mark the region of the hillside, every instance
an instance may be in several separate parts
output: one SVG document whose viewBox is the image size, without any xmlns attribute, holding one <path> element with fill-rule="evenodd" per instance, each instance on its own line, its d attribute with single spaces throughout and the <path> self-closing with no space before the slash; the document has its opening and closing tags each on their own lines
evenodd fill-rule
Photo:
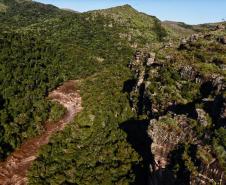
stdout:
<svg viewBox="0 0 226 185">
<path fill-rule="evenodd" d="M 185 184 L 189 182 L 192 184 L 220 184 L 225 181 L 225 116 L 226 107 L 225 106 L 225 61 L 225 44 L 219 40 L 219 35 L 225 35 L 225 29 L 194 34 L 187 38 L 182 40 L 180 44 L 173 46 L 168 46 L 159 50 L 155 53 L 149 53 L 145 51 L 136 52 L 129 66 L 134 75 L 128 83 L 132 86 L 127 90 L 132 108 L 136 112 L 138 116 L 147 119 L 149 122 L 146 127 L 148 134 L 152 141 L 150 152 L 153 154 L 154 160 L 148 161 L 152 166 L 150 184 L 165 184 L 169 185 L 178 184 Z"/>
<path fill-rule="evenodd" d="M 190 25 L 187 25 L 184 23 L 169 21 L 165 21 L 163 22 L 162 23 L 163 27 L 168 31 L 171 37 L 171 38 L 176 37 L 176 38 L 186 36 L 188 36 L 195 33 L 196 32 L 194 26 Z"/>
<path fill-rule="evenodd" d="M 0 158 L 2 162 L 26 141 L 45 132 L 45 122 L 49 120 L 58 121 L 64 113 L 63 107 L 46 99 L 49 93 L 64 82 L 70 80 L 78 80 L 83 109 L 63 131 L 57 133 L 50 138 L 50 142 L 41 148 L 36 159 L 27 174 L 30 184 L 54 184 L 105 185 L 118 184 L 151 185 L 196 184 L 201 182 L 213 184 L 225 183 L 225 118 L 225 80 L 226 50 L 225 39 L 226 31 L 223 24 L 190 26 L 182 23 L 168 22 L 162 22 L 155 17 L 137 11 L 128 5 L 102 10 L 98 10 L 82 13 L 75 13 L 52 6 L 30 1 L 0 0 L 0 103 L 0 115 L 1 119 L 0 130 Z"/>
<path fill-rule="evenodd" d="M 5 7 L 3 14 L 2 12 L 0 16 L 2 26 L 7 27 L 5 26 L 10 26 L 16 28 L 29 25 L 35 23 L 43 21 L 43 20 L 58 16 L 62 12 L 58 8 L 51 5 L 44 5 L 40 3 L 34 2 L 30 0 L 0 0 L 1 7 Z"/>
</svg>

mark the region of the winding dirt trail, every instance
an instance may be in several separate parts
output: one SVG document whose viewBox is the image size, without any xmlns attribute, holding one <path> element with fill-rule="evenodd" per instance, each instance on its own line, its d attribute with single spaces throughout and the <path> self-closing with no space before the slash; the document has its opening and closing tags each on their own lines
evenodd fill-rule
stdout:
<svg viewBox="0 0 226 185">
<path fill-rule="evenodd" d="M 47 144 L 51 136 L 52 135 L 57 132 L 63 130 L 66 125 L 72 121 L 76 114 L 82 110 L 81 102 L 81 98 L 78 91 L 75 86 L 77 81 L 68 81 L 49 94 L 49 98 L 51 101 L 55 101 L 59 103 L 64 106 L 67 110 L 66 114 L 58 122 L 54 123 L 46 123 L 44 132 L 39 136 L 32 138 L 28 140 L 19 148 L 8 157 L 5 162 L 0 163 L 0 185 L 23 185 L 27 184 L 27 180 L 26 176 L 28 169 L 32 164 L 32 162 L 37 158 L 37 153 L 41 146 Z"/>
</svg>

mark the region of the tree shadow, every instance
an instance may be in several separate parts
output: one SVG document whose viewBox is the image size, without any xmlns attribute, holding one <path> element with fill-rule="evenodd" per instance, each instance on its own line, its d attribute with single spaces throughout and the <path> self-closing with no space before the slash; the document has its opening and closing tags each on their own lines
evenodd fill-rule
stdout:
<svg viewBox="0 0 226 185">
<path fill-rule="evenodd" d="M 151 100 L 148 95 L 146 91 L 145 90 L 145 85 L 146 84 L 142 83 L 139 88 L 139 92 L 137 106 L 136 104 L 137 110 L 137 114 L 138 116 L 146 114 L 149 118 L 153 117 L 152 110 L 152 104 Z"/>
<path fill-rule="evenodd" d="M 221 108 L 224 107 L 224 101 L 225 101 L 222 94 L 221 95 L 217 95 L 213 101 L 205 101 L 203 104 L 203 109 L 208 113 L 211 118 L 213 122 L 214 123 L 215 123 L 214 127 L 216 128 L 225 127 L 226 119 L 220 116 L 221 114 L 221 110 L 222 112 Z"/>
<path fill-rule="evenodd" d="M 219 109 L 220 101 L 217 101 L 218 106 L 214 106 L 214 102 L 213 101 L 203 100 L 209 97 L 214 90 L 214 88 L 211 81 L 206 81 L 208 82 L 205 82 L 201 85 L 199 90 L 200 92 L 200 96 L 192 101 L 186 104 L 178 104 L 174 103 L 174 104 L 168 107 L 164 113 L 165 114 L 170 111 L 176 114 L 182 115 L 181 114 L 187 115 L 189 118 L 193 119 L 197 119 L 198 115 L 196 109 L 196 104 L 200 104 L 200 103 L 204 105 L 203 108 L 211 117 L 213 120 L 218 116 L 214 115 L 214 112 L 218 112 L 218 115 L 220 110 L 216 110 L 218 109 Z M 215 110 L 213 110 L 213 107 L 217 107 L 216 108 Z M 217 98 L 220 99 L 220 97 Z"/>
<path fill-rule="evenodd" d="M 131 107 L 136 107 L 137 115 L 143 115 L 144 113 L 149 117 L 153 116 L 152 115 L 151 109 L 152 105 L 151 101 L 145 90 L 145 85 L 143 82 L 138 89 L 137 92 L 137 99 L 138 99 L 137 103 L 133 102 L 133 99 L 129 98 L 129 102 Z M 128 80 L 124 82 L 123 89 L 123 93 L 127 92 L 129 96 L 131 95 L 130 93 L 135 89 L 137 82 L 135 79 L 131 79 L 133 80 Z"/>
<path fill-rule="evenodd" d="M 200 93 L 203 98 L 207 98 L 212 92 L 214 89 L 214 88 L 211 81 L 206 81 L 208 82 L 204 82 L 201 86 L 200 89 Z"/>
<path fill-rule="evenodd" d="M 134 166 L 133 169 L 136 175 L 136 177 L 135 181 L 132 185 L 148 185 L 148 179 L 150 175 L 150 171 L 149 167 L 153 160 L 153 158 L 150 147 L 152 142 L 150 138 L 147 133 L 149 122 L 148 120 L 139 120 L 131 119 L 127 121 L 121 124 L 120 123 L 120 128 L 125 132 L 127 133 L 127 140 L 138 154 L 142 157 L 142 161 L 141 164 Z"/>
<path fill-rule="evenodd" d="M 183 114 L 188 116 L 188 117 L 193 119 L 197 119 L 198 116 L 196 110 L 196 106 L 195 106 L 198 101 L 199 103 L 199 100 L 195 100 L 195 101 L 187 103 L 188 104 L 175 104 L 171 106 L 169 106 L 166 110 L 164 114 L 165 114 L 170 111 L 171 112 L 175 113 L 175 114 L 179 115 Z"/>
<path fill-rule="evenodd" d="M 170 162 L 168 166 L 164 169 L 155 169 L 151 172 L 150 168 L 155 166 L 154 162 L 154 157 L 151 151 L 151 147 L 152 141 L 147 132 L 149 124 L 149 120 L 143 120 L 131 119 L 120 124 L 120 128 L 127 133 L 127 140 L 131 145 L 134 149 L 143 159 L 141 163 L 133 167 L 136 177 L 135 182 L 131 185 L 178 185 L 176 184 L 184 185 L 188 185 L 190 181 L 191 174 L 187 168 L 183 159 L 183 154 L 185 150 L 185 145 L 179 145 L 175 150 L 170 153 L 169 158 Z M 216 123 L 225 123 L 225 119 L 221 120 L 219 117 L 222 105 L 223 100 L 222 96 L 217 96 L 214 101 L 208 101 L 208 97 L 214 92 L 214 88 L 211 81 L 208 81 L 201 84 L 199 91 L 201 92 L 193 100 L 193 101 L 186 104 L 180 104 L 174 103 L 165 110 L 161 115 L 156 116 L 154 117 L 158 119 L 159 116 L 163 116 L 169 112 L 179 115 L 183 114 L 192 119 L 197 120 L 198 116 L 196 109 L 196 104 L 202 104 L 204 109 Z M 139 88 L 137 92 L 136 91 L 138 100 L 136 103 L 137 112 L 137 116 L 142 115 L 145 113 L 149 118 L 153 118 L 152 112 L 150 111 L 152 107 L 152 103 L 148 95 L 145 91 L 145 87 L 144 82 Z M 133 79 L 134 80 L 127 80 L 124 84 L 123 88 L 123 92 L 127 92 L 129 95 L 134 89 L 136 85 L 137 81 Z M 192 158 L 195 165 L 199 166 L 200 161 L 196 157 L 197 150 L 197 146 L 190 144 L 188 154 Z M 176 172 L 175 176 L 175 168 L 180 167 Z M 130 100 L 133 107 L 133 100 Z"/>
<path fill-rule="evenodd" d="M 149 180 L 149 185 L 179 185 L 175 183 L 176 181 L 176 180 L 174 176 L 173 172 L 167 169 L 162 169 L 164 168 L 156 170 L 157 171 L 152 172 Z"/>
<path fill-rule="evenodd" d="M 126 93 L 131 93 L 136 84 L 137 81 L 134 79 L 130 79 L 126 81 L 125 80 L 123 87 L 123 93 L 128 92 Z"/>
<path fill-rule="evenodd" d="M 2 142 L 1 145 L 4 150 L 0 152 L 0 161 L 4 161 L 6 158 L 8 153 L 14 152 L 13 151 L 13 149 L 11 145 L 4 142 Z M 0 129 L 2 129 L 1 127 Z"/>
<path fill-rule="evenodd" d="M 0 93 L 0 109 L 1 111 L 4 107 L 5 101 L 2 95 Z"/>
<path fill-rule="evenodd" d="M 189 185 L 190 177 L 190 172 L 187 168 L 184 159 L 183 161 L 183 156 L 185 149 L 185 145 L 183 144 L 179 144 L 177 148 L 170 153 L 169 158 L 169 164 L 171 164 L 167 166 L 168 170 L 174 171 L 175 175 L 176 175 L 174 183 L 176 185 L 178 184 L 183 185 Z M 196 152 L 196 151 L 195 149 L 192 153 L 192 157 Z"/>
</svg>

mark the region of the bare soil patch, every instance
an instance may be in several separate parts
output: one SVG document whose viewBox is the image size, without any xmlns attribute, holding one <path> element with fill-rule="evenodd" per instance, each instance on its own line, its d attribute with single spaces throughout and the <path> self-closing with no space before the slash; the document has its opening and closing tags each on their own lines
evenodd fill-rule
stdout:
<svg viewBox="0 0 226 185">
<path fill-rule="evenodd" d="M 44 132 L 40 135 L 34 138 L 29 139 L 19 148 L 8 157 L 5 161 L 0 163 L 0 185 L 23 185 L 27 184 L 27 179 L 26 175 L 28 170 L 32 164 L 32 163 L 37 157 L 37 153 L 42 145 L 48 144 L 50 137 L 55 133 L 64 129 L 65 126 L 73 120 L 76 114 L 82 110 L 81 102 L 82 104 L 81 98 L 79 94 L 79 90 L 76 90 L 76 85 L 77 81 L 70 80 L 66 82 L 55 90 L 50 93 L 48 97 L 51 101 L 55 101 L 59 103 L 64 106 L 68 110 L 65 114 L 60 120 L 55 123 L 46 123 Z"/>
</svg>

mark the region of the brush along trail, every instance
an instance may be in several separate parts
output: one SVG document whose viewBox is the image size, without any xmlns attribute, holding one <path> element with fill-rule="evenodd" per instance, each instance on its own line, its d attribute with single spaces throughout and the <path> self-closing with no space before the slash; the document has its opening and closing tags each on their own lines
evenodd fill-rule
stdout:
<svg viewBox="0 0 226 185">
<path fill-rule="evenodd" d="M 76 90 L 76 85 L 77 81 L 70 81 L 66 82 L 61 86 L 56 89 L 49 94 L 48 99 L 59 103 L 66 108 L 66 112 L 60 120 L 53 123 L 45 122 L 45 128 L 41 135 L 31 138 L 26 141 L 14 152 L 3 162 L 0 163 L 0 185 L 23 185 L 27 184 L 27 177 L 26 177 L 28 169 L 31 167 L 32 163 L 37 157 L 37 153 L 41 146 L 48 144 L 50 137 L 57 132 L 62 131 L 67 124 L 71 122 L 74 118 L 82 109 L 81 103 L 82 103 L 80 95 L 78 90 Z"/>
</svg>

